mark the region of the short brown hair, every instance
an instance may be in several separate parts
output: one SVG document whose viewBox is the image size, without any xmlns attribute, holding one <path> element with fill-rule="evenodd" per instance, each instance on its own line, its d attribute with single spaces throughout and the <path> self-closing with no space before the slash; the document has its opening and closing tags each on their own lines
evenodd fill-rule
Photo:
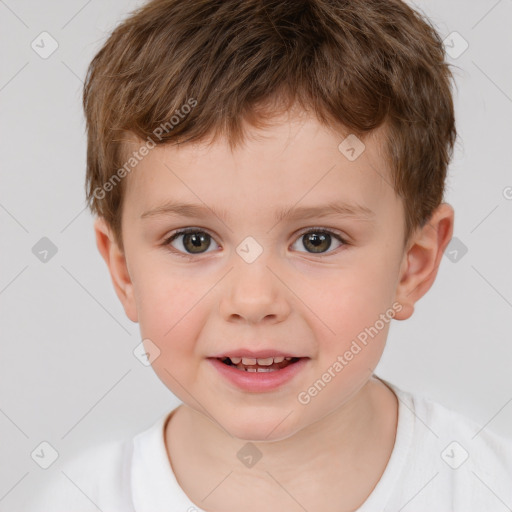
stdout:
<svg viewBox="0 0 512 512">
<path fill-rule="evenodd" d="M 118 184 L 111 181 L 126 159 L 126 140 L 131 136 L 158 144 L 203 140 L 208 136 L 226 135 L 232 148 L 244 141 L 243 120 L 259 128 L 281 107 L 282 112 L 296 103 L 324 124 L 344 127 L 360 138 L 382 125 L 386 127 L 386 155 L 396 193 L 402 198 L 405 210 L 404 245 L 416 227 L 423 226 L 443 199 L 446 174 L 456 136 L 450 72 L 441 39 L 429 20 L 399 0 L 153 0 L 133 12 L 115 29 L 89 65 L 83 93 L 88 136 L 86 190 L 87 202 L 93 213 L 105 218 L 122 249 L 121 212 L 123 204 L 123 180 Z M 155 130 L 164 125 L 168 128 L 155 140 Z M 168 124 L 171 118 L 182 113 L 177 124 Z M 183 109 L 193 99 L 195 108 Z"/>
</svg>

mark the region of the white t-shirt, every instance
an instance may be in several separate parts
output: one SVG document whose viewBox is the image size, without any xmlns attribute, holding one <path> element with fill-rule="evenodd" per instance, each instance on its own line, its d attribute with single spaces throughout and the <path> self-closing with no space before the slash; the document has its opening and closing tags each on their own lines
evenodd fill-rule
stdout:
<svg viewBox="0 0 512 512">
<path fill-rule="evenodd" d="M 386 380 L 380 379 L 394 391 L 399 400 L 399 413 L 396 439 L 390 459 L 381 478 L 370 495 L 356 512 L 504 512 L 512 510 L 512 439 L 502 437 L 470 419 L 431 400 L 427 395 L 403 391 Z M 28 512 L 186 512 L 205 512 L 190 500 L 178 484 L 167 455 L 164 439 L 164 425 L 172 411 L 162 417 L 148 429 L 126 442 L 104 443 L 64 464 L 63 473 L 59 472 L 51 485 L 46 487 L 42 494 L 36 495 Z"/>
</svg>

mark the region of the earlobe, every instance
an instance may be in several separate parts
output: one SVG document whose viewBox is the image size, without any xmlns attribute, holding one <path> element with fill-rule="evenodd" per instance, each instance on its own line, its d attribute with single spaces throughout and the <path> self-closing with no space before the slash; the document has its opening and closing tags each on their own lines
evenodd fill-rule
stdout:
<svg viewBox="0 0 512 512">
<path fill-rule="evenodd" d="M 396 314 L 395 318 L 402 321 L 412 316 L 415 304 L 433 285 L 444 252 L 453 235 L 454 211 L 448 203 L 442 203 L 434 212 L 424 227 L 419 229 L 411 241 L 403 259 L 395 298 L 402 306 L 402 310 Z"/>
<path fill-rule="evenodd" d="M 120 250 L 114 238 L 112 231 L 105 221 L 102 217 L 98 217 L 94 223 L 94 228 L 96 240 L 96 244 L 101 255 L 107 265 L 115 291 L 123 306 L 128 318 L 134 322 L 138 322 L 138 318 L 134 294 L 133 284 L 128 269 L 126 259 L 124 252 Z"/>
</svg>

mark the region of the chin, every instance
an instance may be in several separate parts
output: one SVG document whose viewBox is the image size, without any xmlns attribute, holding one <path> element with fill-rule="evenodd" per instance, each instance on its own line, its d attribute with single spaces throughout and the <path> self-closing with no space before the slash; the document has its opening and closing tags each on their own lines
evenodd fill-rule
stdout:
<svg viewBox="0 0 512 512">
<path fill-rule="evenodd" d="M 274 442 L 284 440 L 293 435 L 293 432 L 281 432 L 276 435 L 274 431 L 269 435 L 272 428 L 254 428 L 254 426 L 246 428 L 238 426 L 228 431 L 236 438 L 245 442 Z"/>
<path fill-rule="evenodd" d="M 265 418 L 262 413 L 255 410 L 253 414 L 242 415 L 238 413 L 229 423 L 224 423 L 224 428 L 233 436 L 242 441 L 249 442 L 271 442 L 284 440 L 296 433 L 299 429 L 295 424 L 291 425 L 290 421 L 292 415 L 288 416 L 278 413 L 274 415 L 267 415 Z"/>
</svg>

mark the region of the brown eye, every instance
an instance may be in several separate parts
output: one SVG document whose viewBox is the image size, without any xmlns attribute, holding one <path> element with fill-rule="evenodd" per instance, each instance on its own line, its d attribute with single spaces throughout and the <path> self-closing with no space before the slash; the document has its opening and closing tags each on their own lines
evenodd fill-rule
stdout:
<svg viewBox="0 0 512 512">
<path fill-rule="evenodd" d="M 208 233 L 198 230 L 184 230 L 175 233 L 165 241 L 165 245 L 171 245 L 178 251 L 187 254 L 201 254 L 206 252 L 210 246 L 213 239 Z M 176 241 L 176 245 L 172 244 Z"/>
<path fill-rule="evenodd" d="M 330 231 L 318 229 L 314 229 L 302 234 L 297 241 L 296 244 L 300 241 L 302 241 L 302 245 L 306 248 L 306 252 L 314 254 L 322 254 L 330 249 L 334 238 L 334 240 L 339 243 L 338 247 L 344 244 L 344 240 L 338 235 Z M 298 252 L 304 252 L 303 250 Z"/>
</svg>

